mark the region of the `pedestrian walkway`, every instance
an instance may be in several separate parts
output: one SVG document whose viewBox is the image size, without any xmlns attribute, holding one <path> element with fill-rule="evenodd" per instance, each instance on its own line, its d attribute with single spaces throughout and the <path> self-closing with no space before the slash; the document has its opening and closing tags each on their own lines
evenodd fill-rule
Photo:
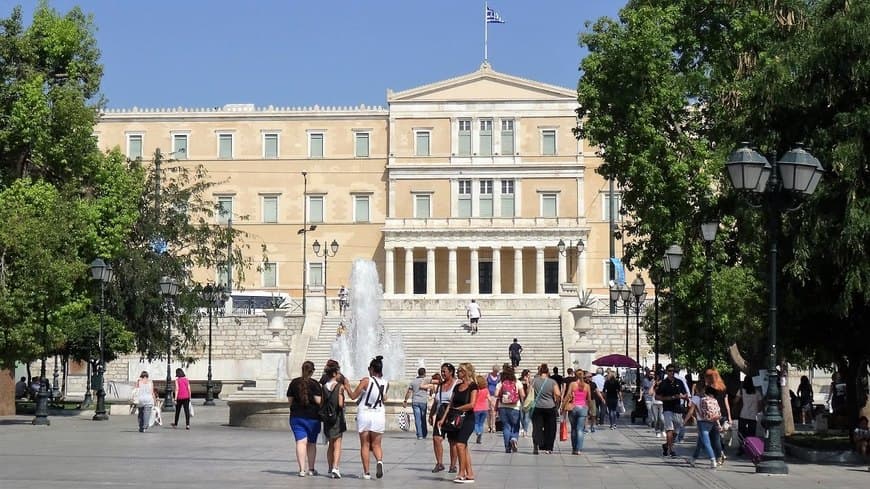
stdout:
<svg viewBox="0 0 870 489">
<path fill-rule="evenodd" d="M 416 440 L 413 432 L 393 432 L 385 434 L 385 479 L 368 481 L 360 479 L 361 467 L 356 433 L 346 433 L 341 468 L 344 478 L 336 481 L 325 476 L 297 478 L 293 436 L 288 431 L 261 431 L 227 426 L 228 410 L 223 401 L 214 407 L 203 407 L 198 399 L 190 431 L 168 428 L 171 413 L 165 414 L 166 426 L 138 434 L 135 417 L 113 415 L 108 422 L 92 422 L 89 415 L 52 417 L 50 427 L 30 426 L 30 416 L 0 418 L 0 488 L 91 488 L 95 486 L 134 488 L 324 488 L 378 485 L 385 487 L 450 487 L 454 474 L 430 472 L 434 463 L 431 440 Z M 555 488 L 634 489 L 682 488 L 737 489 L 867 488 L 870 478 L 867 466 L 838 466 L 805 464 L 789 459 L 790 476 L 758 476 L 749 462 L 731 457 L 726 465 L 716 470 L 690 467 L 683 459 L 661 459 L 661 441 L 647 427 L 622 424 L 615 430 L 602 430 L 587 435 L 583 455 L 571 455 L 570 442 L 558 442 L 553 455 L 531 455 L 531 439 L 520 439 L 519 454 L 504 454 L 501 433 L 483 435 L 483 444 L 470 444 L 476 480 L 474 487 L 522 489 L 537 487 Z M 679 455 L 690 455 L 695 444 L 692 433 L 678 448 Z M 326 471 L 325 446 L 318 446 L 317 470 L 323 475 Z"/>
</svg>

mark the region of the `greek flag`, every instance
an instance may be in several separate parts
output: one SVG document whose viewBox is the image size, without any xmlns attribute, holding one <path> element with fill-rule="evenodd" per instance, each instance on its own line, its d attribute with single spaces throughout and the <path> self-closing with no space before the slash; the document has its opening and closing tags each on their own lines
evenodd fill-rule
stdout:
<svg viewBox="0 0 870 489">
<path fill-rule="evenodd" d="M 505 22 L 496 11 L 486 6 L 486 23 L 505 23 Z"/>
<path fill-rule="evenodd" d="M 616 275 L 615 278 L 616 285 L 623 285 L 626 283 L 625 276 L 625 270 L 623 264 L 620 259 L 615 257 L 611 257 L 611 262 L 614 266 Z"/>
</svg>

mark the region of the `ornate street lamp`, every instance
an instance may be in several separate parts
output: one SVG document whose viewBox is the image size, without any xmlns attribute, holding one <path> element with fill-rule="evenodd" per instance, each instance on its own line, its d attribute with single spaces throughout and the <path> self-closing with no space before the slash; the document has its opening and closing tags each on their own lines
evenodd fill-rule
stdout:
<svg viewBox="0 0 870 489">
<path fill-rule="evenodd" d="M 683 257 L 683 253 L 682 249 L 679 245 L 673 244 L 666 251 L 662 261 L 664 271 L 671 277 L 670 282 L 670 337 L 671 341 L 670 356 L 670 362 L 673 363 L 676 361 L 675 350 L 675 324 L 676 302 L 676 297 L 674 290 L 676 283 L 676 274 L 679 270 Z"/>
<path fill-rule="evenodd" d="M 621 303 L 623 307 L 626 318 L 625 341 L 625 356 L 629 357 L 629 319 L 631 295 L 631 290 L 624 284 L 611 284 L 609 292 L 611 303 L 617 306 Z"/>
<path fill-rule="evenodd" d="M 173 395 L 173 388 L 171 372 L 171 345 L 172 315 L 174 315 L 173 302 L 178 293 L 178 282 L 173 278 L 165 276 L 160 279 L 160 292 L 166 303 L 167 316 L 167 349 L 166 353 L 167 355 L 166 382 L 163 411 L 172 412 L 175 410 Z"/>
<path fill-rule="evenodd" d="M 712 271 L 713 267 L 712 254 L 712 245 L 715 239 L 719 225 L 717 221 L 701 223 L 702 236 L 705 243 L 706 266 L 705 267 L 705 292 L 706 296 L 705 313 L 705 326 L 707 330 L 708 353 L 707 364 L 708 367 L 713 367 L 714 363 L 714 353 L 715 333 L 712 323 Z"/>
<path fill-rule="evenodd" d="M 99 281 L 100 287 L 100 313 L 99 336 L 99 363 L 91 383 L 97 390 L 97 402 L 93 420 L 98 420 L 103 421 L 108 420 L 105 404 L 104 376 L 105 372 L 105 349 L 104 326 L 104 313 L 105 305 L 104 298 L 106 285 L 112 280 L 113 274 L 113 270 L 111 266 L 98 257 L 90 264 L 91 278 L 95 281 Z"/>
<path fill-rule="evenodd" d="M 788 467 L 784 461 L 781 400 L 780 377 L 777 367 L 777 255 L 778 239 L 782 213 L 789 209 L 792 197 L 810 195 L 814 192 L 825 171 L 818 160 L 799 145 L 785 154 L 777 161 L 775 153 L 768 159 L 749 147 L 749 142 L 743 144 L 730 154 L 725 164 L 730 182 L 736 191 L 760 194 L 764 200 L 768 214 L 767 229 L 770 239 L 769 262 L 769 331 L 768 386 L 766 394 L 763 424 L 767 430 L 763 460 L 756 467 L 756 472 L 771 474 L 788 474 Z"/>
<path fill-rule="evenodd" d="M 203 404 L 205 406 L 214 406 L 214 389 L 212 367 L 212 341 L 213 313 L 215 308 L 222 308 L 227 298 L 226 290 L 223 285 L 218 285 L 208 284 L 203 288 L 202 297 L 206 303 L 208 310 L 209 325 L 208 332 L 208 362 L 207 373 L 206 398 Z"/>
<path fill-rule="evenodd" d="M 637 362 L 636 373 L 636 385 L 637 396 L 636 398 L 639 403 L 640 397 L 640 354 L 639 327 L 639 316 L 642 306 L 645 302 L 647 295 L 645 291 L 645 282 L 639 273 L 631 285 L 631 294 L 633 298 L 633 305 L 636 316 L 636 357 L 635 361 Z"/>
<path fill-rule="evenodd" d="M 324 315 L 328 315 L 327 298 L 328 283 L 327 280 L 328 258 L 335 257 L 339 249 L 339 245 L 337 241 L 333 240 L 328 249 L 320 246 L 322 245 L 316 239 L 312 246 L 315 256 L 319 258 L 322 257 L 324 260 L 324 284 L 323 282 L 324 290 L 324 301 L 325 305 L 324 310 Z M 321 247 L 323 252 L 321 255 Z"/>
<path fill-rule="evenodd" d="M 572 269 L 575 275 L 577 274 L 576 265 L 572 268 L 572 250 L 576 250 L 577 264 L 579 264 L 580 255 L 585 250 L 585 244 L 582 239 L 578 238 L 576 243 L 570 239 L 567 245 L 561 238 L 557 244 L 557 248 L 560 255 L 566 256 L 568 272 L 567 273 L 566 282 L 571 282 Z M 580 283 L 579 277 L 574 277 L 578 284 Z"/>
</svg>

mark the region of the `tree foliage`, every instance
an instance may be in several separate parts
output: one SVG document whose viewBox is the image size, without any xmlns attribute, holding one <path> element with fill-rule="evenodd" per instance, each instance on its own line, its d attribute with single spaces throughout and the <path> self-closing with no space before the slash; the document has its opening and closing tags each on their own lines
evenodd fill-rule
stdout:
<svg viewBox="0 0 870 489">
<path fill-rule="evenodd" d="M 700 222 L 715 217 L 723 221 L 714 248 L 714 318 L 718 334 L 717 355 L 723 360 L 725 344 L 735 341 L 763 352 L 766 318 L 769 238 L 763 215 L 729 187 L 722 168 L 728 153 L 739 141 L 750 140 L 765 154 L 781 154 L 797 142 L 804 142 L 828 170 L 816 193 L 795 210 L 784 215 L 779 242 L 779 353 L 792 363 L 826 365 L 837 361 L 853 381 L 867 364 L 870 327 L 866 321 L 869 298 L 870 261 L 866 260 L 870 222 L 868 160 L 870 100 L 870 2 L 787 0 L 783 1 L 639 0 L 628 2 L 618 20 L 599 19 L 580 37 L 591 53 L 582 61 L 578 94 L 583 122 L 577 133 L 605 149 L 601 174 L 621 184 L 625 209 L 633 218 L 623 231 L 633 240 L 627 247 L 627 260 L 641 267 L 654 266 L 669 242 L 679 242 L 687 252 L 675 289 L 681 359 L 694 365 L 704 303 Z"/>
</svg>

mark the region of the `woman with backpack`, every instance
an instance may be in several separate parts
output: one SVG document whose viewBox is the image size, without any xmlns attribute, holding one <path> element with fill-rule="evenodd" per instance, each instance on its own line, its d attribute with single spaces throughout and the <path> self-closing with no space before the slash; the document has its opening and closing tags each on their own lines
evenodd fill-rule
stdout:
<svg viewBox="0 0 870 489">
<path fill-rule="evenodd" d="M 720 416 L 717 421 L 718 425 L 718 429 L 711 433 L 711 441 L 713 448 L 717 455 L 718 464 L 723 465 L 727 459 L 723 439 L 722 432 L 730 430 L 732 422 L 730 407 L 725 384 L 718 371 L 714 368 L 708 368 L 704 374 L 704 380 L 708 391 L 715 398 L 719 407 Z"/>
<path fill-rule="evenodd" d="M 505 453 L 516 453 L 520 426 L 521 408 L 522 402 L 526 396 L 522 382 L 518 382 L 513 367 L 507 366 L 501 372 L 500 381 L 496 388 L 495 395 L 499 417 L 502 421 L 502 429 L 505 449 Z"/>
<path fill-rule="evenodd" d="M 689 462 L 694 468 L 702 447 L 709 459 L 711 469 L 716 469 L 717 465 L 717 456 L 711 438 L 711 433 L 718 433 L 719 428 L 718 423 L 721 414 L 718 403 L 713 394 L 717 391 L 708 385 L 699 395 L 696 413 L 698 435 L 695 450 Z"/>
<path fill-rule="evenodd" d="M 580 455 L 583 450 L 585 426 L 588 413 L 588 408 L 592 400 L 589 388 L 585 381 L 585 377 L 582 370 L 578 370 L 576 379 L 568 385 L 566 394 L 563 397 L 562 409 L 570 421 L 571 425 L 571 433 L 572 455 Z"/>
<path fill-rule="evenodd" d="M 331 478 L 338 479 L 342 477 L 339 468 L 341 455 L 343 434 L 347 429 L 344 406 L 345 402 L 345 391 L 349 389 L 347 381 L 340 373 L 340 367 L 337 361 L 331 359 L 327 361 L 321 381 L 323 392 L 323 399 L 320 411 L 320 416 L 323 423 L 323 430 L 328 442 L 327 449 L 328 473 Z"/>
<path fill-rule="evenodd" d="M 362 479 L 370 481 L 370 455 L 373 454 L 376 460 L 376 478 L 381 479 L 384 474 L 382 440 L 386 425 L 386 417 L 384 404 L 389 386 L 387 381 L 383 377 L 383 356 L 379 355 L 372 359 L 368 368 L 369 375 L 361 379 L 355 390 L 350 394 L 350 398 L 358 400 L 357 426 L 360 440 L 360 453 L 363 469 Z"/>
</svg>

